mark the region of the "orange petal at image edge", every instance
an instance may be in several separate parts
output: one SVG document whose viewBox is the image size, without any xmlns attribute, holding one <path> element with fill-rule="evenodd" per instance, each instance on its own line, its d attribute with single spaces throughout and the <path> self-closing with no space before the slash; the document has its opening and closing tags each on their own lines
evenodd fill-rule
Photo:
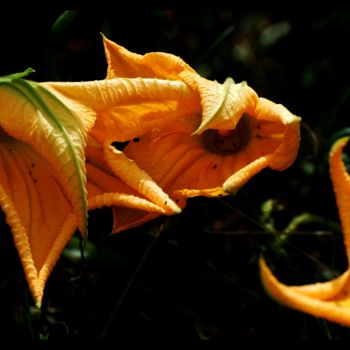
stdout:
<svg viewBox="0 0 350 350">
<path fill-rule="evenodd" d="M 274 299 L 278 302 L 293 309 L 309 314 L 315 317 L 327 319 L 329 321 L 350 327 L 350 296 L 346 299 L 344 304 L 337 300 L 337 296 L 341 293 L 344 288 L 349 292 L 349 278 L 350 272 L 348 270 L 339 277 L 329 282 L 319 283 L 303 286 L 288 286 L 277 280 L 263 258 L 260 258 L 259 262 L 261 279 L 266 292 Z M 328 296 L 328 300 L 321 300 Z"/>
<path fill-rule="evenodd" d="M 343 154 L 343 150 L 349 141 L 349 137 L 343 137 L 335 142 L 331 150 L 330 155 L 330 171 L 333 187 L 336 197 L 336 201 L 340 217 L 344 240 L 348 261 L 350 262 L 350 193 L 350 177 L 347 171 L 344 163 L 342 158 Z"/>
<path fill-rule="evenodd" d="M 78 227 L 84 236 L 87 223 L 87 202 L 84 147 L 87 132 L 92 123 L 81 121 L 82 114 L 80 109 L 70 109 L 61 100 L 61 95 L 50 86 L 16 78 L 0 78 L 0 108 L 2 112 L 0 119 L 0 204 L 12 233 L 35 304 L 40 307 L 47 278 L 65 246 Z M 69 107 L 76 106 L 75 101 L 67 102 Z"/>
<path fill-rule="evenodd" d="M 260 258 L 259 264 L 262 282 L 268 294 L 273 298 L 285 305 L 297 310 L 311 315 L 315 317 L 323 318 L 335 323 L 350 327 L 350 272 L 349 268 L 340 276 L 327 282 L 317 283 L 301 286 L 288 286 L 282 283 L 275 277 L 263 258 Z M 342 152 L 349 139 L 347 136 L 335 142 L 330 153 L 330 173 L 342 226 L 345 245 L 349 264 L 350 258 L 349 251 L 350 219 L 348 214 L 350 209 L 350 177 L 346 170 L 345 164 L 342 159 Z"/>
</svg>

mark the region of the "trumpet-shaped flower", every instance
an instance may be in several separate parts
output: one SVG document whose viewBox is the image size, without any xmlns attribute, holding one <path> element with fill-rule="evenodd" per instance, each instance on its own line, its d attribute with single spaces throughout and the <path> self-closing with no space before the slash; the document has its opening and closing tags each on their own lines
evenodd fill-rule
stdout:
<svg viewBox="0 0 350 350">
<path fill-rule="evenodd" d="M 267 292 L 274 298 L 283 304 L 302 312 L 350 327 L 350 272 L 349 267 L 343 274 L 336 278 L 327 282 L 298 286 L 288 286 L 279 281 L 274 275 L 264 259 L 260 258 L 260 264 L 261 278 Z M 350 138 L 342 138 L 334 144 L 330 153 L 330 172 L 334 191 L 341 221 L 348 263 L 350 262 L 350 219 L 349 215 L 350 205 L 350 177 L 342 160 L 342 155 L 343 149 Z"/>
<path fill-rule="evenodd" d="M 78 226 L 81 233 L 85 234 L 87 221 L 87 205 L 84 149 L 87 130 L 92 126 L 92 117 L 87 113 L 84 119 L 79 118 L 77 109 L 80 105 L 74 105 L 74 101 L 70 101 L 46 84 L 39 84 L 21 79 L 15 76 L 0 77 L 0 204 L 11 230 L 36 304 L 40 305 L 45 282 L 64 245 Z"/>
<path fill-rule="evenodd" d="M 74 83 L 36 83 L 13 76 L 0 78 L 0 204 L 11 230 L 36 304 L 40 306 L 46 281 L 62 250 L 77 228 L 84 235 L 86 231 L 87 210 L 103 206 L 113 206 L 115 232 L 138 225 L 158 215 L 179 213 L 189 197 L 201 195 L 210 196 L 226 195 L 234 192 L 264 167 L 281 170 L 289 166 L 295 158 L 299 142 L 299 119 L 282 106 L 261 98 L 245 83 L 235 84 L 231 78 L 222 84 L 204 79 L 178 57 L 163 53 L 151 53 L 140 57 L 105 39 L 109 80 Z M 118 150 L 114 145 L 115 141 L 129 143 L 124 150 Z"/>
<path fill-rule="evenodd" d="M 167 214 L 179 212 L 180 208 L 170 199 L 148 175 L 106 143 L 104 157 L 102 151 L 88 134 L 98 115 L 108 109 L 126 102 L 125 89 L 134 90 L 133 99 L 137 94 L 137 87 L 141 84 L 155 84 L 154 80 L 126 79 L 118 79 L 79 83 L 37 83 L 25 80 L 15 75 L 0 78 L 0 206 L 11 229 L 18 252 L 36 305 L 40 306 L 46 281 L 61 252 L 78 227 L 82 235 L 86 235 L 87 210 L 110 203 L 117 206 L 135 207 L 146 211 Z M 158 85 L 168 97 L 172 94 L 183 96 L 182 86 L 161 81 Z M 108 152 L 115 157 L 111 161 L 108 157 Z"/>
<path fill-rule="evenodd" d="M 100 147 L 109 152 L 108 157 L 111 161 L 122 155 L 147 174 L 183 208 L 188 197 L 201 196 L 215 197 L 234 193 L 253 176 L 266 167 L 277 170 L 285 170 L 294 160 L 298 151 L 300 118 L 292 114 L 283 106 L 260 97 L 244 82 L 237 84 L 229 77 L 223 84 L 202 78 L 188 65 L 178 57 L 169 54 L 157 52 L 140 55 L 131 52 L 107 39 L 104 40 L 108 66 L 107 78 L 142 78 L 145 82 L 152 78 L 155 83 L 151 84 L 140 83 L 136 90 L 125 89 L 124 93 L 128 97 L 128 101 L 99 115 L 91 135 Z M 140 210 L 114 209 L 114 232 L 136 226 L 157 216 Z M 177 84 L 182 90 L 182 95 L 171 95 L 160 87 L 164 84 Z M 112 149 L 110 145 L 112 141 L 129 142 L 122 153 Z M 140 91 L 151 96 L 152 100 L 140 100 Z"/>
</svg>

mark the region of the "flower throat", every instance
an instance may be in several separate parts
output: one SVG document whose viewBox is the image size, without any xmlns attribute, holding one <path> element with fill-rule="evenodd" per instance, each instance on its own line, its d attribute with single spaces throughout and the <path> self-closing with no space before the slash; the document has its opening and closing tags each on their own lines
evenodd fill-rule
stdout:
<svg viewBox="0 0 350 350">
<path fill-rule="evenodd" d="M 202 135 L 202 141 L 206 149 L 212 153 L 224 155 L 237 153 L 246 147 L 249 141 L 250 135 L 250 125 L 249 116 L 244 114 L 239 121 L 235 129 L 231 130 L 218 130 L 214 129 L 206 130 Z"/>
</svg>

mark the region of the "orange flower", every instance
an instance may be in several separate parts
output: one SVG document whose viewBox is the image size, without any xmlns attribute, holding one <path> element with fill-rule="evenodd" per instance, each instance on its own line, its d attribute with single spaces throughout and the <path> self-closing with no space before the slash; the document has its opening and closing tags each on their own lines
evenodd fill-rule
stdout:
<svg viewBox="0 0 350 350">
<path fill-rule="evenodd" d="M 108 67 L 107 78 L 140 78 L 171 84 L 179 83 L 183 92 L 181 100 L 179 96 L 165 94 L 158 84 L 151 86 L 139 85 L 137 92 L 144 90 L 143 94 L 152 95 L 152 100 L 145 101 L 134 95 L 135 91 L 125 90 L 130 101 L 100 115 L 90 134 L 98 144 L 105 145 L 106 140 L 113 141 L 130 142 L 123 151 L 124 155 L 146 173 L 182 207 L 186 205 L 186 198 L 196 196 L 215 197 L 234 193 L 253 176 L 266 167 L 277 170 L 284 170 L 295 160 L 299 144 L 299 130 L 300 118 L 292 114 L 284 107 L 258 96 L 245 82 L 236 84 L 230 77 L 222 84 L 204 79 L 178 57 L 164 53 L 149 53 L 143 56 L 129 52 L 124 48 L 104 38 Z M 125 209 L 114 210 L 114 233 L 135 226 L 160 215 Z"/>
<path fill-rule="evenodd" d="M 99 114 L 126 101 L 125 88 L 136 90 L 140 84 L 147 85 L 147 80 L 133 79 L 118 79 L 79 83 L 37 83 L 21 79 L 21 74 L 0 78 L 0 204 L 11 230 L 36 305 L 40 307 L 46 281 L 59 256 L 77 228 L 86 236 L 87 213 L 88 208 L 87 187 L 89 191 L 89 209 L 110 203 L 165 214 L 179 212 L 180 208 L 155 184 L 149 176 L 106 143 L 105 149 L 105 158 L 101 159 L 102 149 L 97 148 L 93 139 L 89 139 L 87 148 L 88 133 Z M 182 86 L 165 82 L 164 87 L 165 94 L 169 86 L 172 94 L 183 95 Z M 108 157 L 108 152 L 115 157 L 111 161 Z M 86 177 L 86 166 L 89 174 L 88 184 Z M 88 160 L 85 168 L 85 150 Z M 106 168 L 104 172 L 101 168 L 101 162 Z M 119 179 L 124 179 L 130 186 Z M 135 90 L 133 98 L 138 95 Z"/>
<path fill-rule="evenodd" d="M 158 215 L 179 213 L 188 197 L 200 195 L 211 196 L 226 195 L 235 191 L 264 167 L 281 170 L 289 166 L 295 158 L 299 142 L 299 120 L 282 106 L 260 98 L 245 83 L 235 84 L 229 78 L 223 85 L 203 79 L 190 67 L 177 57 L 162 52 L 139 56 L 105 40 L 107 59 L 109 63 L 108 79 L 101 81 L 74 83 L 36 83 L 24 80 L 18 75 L 0 78 L 0 204 L 11 230 L 36 304 L 40 306 L 46 281 L 61 252 L 77 228 L 85 235 L 88 209 L 104 206 L 113 206 L 115 221 L 114 232 L 143 223 Z M 124 151 L 119 151 L 112 145 L 114 141 L 130 142 Z M 117 66 L 120 78 L 114 77 Z"/>
<path fill-rule="evenodd" d="M 91 115 L 86 113 L 83 121 L 69 108 L 74 107 L 78 113 L 79 105 L 69 101 L 47 84 L 39 84 L 21 79 L 15 75 L 0 78 L 0 204 L 11 230 L 36 304 L 40 306 L 45 283 L 52 268 L 64 246 L 78 226 L 83 235 L 86 231 L 87 215 L 87 203 L 85 183 L 84 150 L 86 134 L 92 123 Z"/>
<path fill-rule="evenodd" d="M 263 258 L 260 258 L 260 268 L 262 281 L 268 293 L 274 298 L 280 302 L 290 307 L 317 317 L 323 318 L 342 325 L 350 326 L 350 271 L 349 267 L 341 276 L 327 282 L 300 286 L 288 286 L 277 280 Z M 341 138 L 334 144 L 330 153 L 330 171 L 343 231 L 348 263 L 350 262 L 350 219 L 349 215 L 350 205 L 350 177 L 342 160 L 342 152 L 349 138 Z"/>
</svg>

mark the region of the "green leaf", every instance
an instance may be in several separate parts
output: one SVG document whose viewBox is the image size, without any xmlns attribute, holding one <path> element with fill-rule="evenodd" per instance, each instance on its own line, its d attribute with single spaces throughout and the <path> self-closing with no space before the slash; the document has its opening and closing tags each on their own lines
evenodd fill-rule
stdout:
<svg viewBox="0 0 350 350">
<path fill-rule="evenodd" d="M 35 72 L 35 70 L 29 67 L 25 71 L 8 75 L 6 76 L 0 77 L 0 83 L 3 82 L 9 81 L 13 79 L 16 79 L 23 78 L 29 75 L 30 74 Z"/>
</svg>

